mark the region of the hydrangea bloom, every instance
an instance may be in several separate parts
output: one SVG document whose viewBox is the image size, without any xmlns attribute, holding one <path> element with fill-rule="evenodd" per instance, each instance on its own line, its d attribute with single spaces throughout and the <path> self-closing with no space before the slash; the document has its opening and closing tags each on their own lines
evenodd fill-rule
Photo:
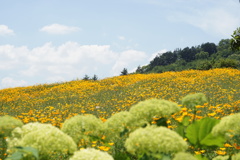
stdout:
<svg viewBox="0 0 240 160">
<path fill-rule="evenodd" d="M 104 126 L 107 136 L 106 134 L 107 139 L 109 136 L 111 139 L 119 137 L 121 132 L 122 132 L 126 129 L 131 129 L 135 122 L 135 119 L 132 114 L 127 111 L 124 111 L 117 113 L 112 116 L 105 122 L 104 121 Z"/>
<path fill-rule="evenodd" d="M 99 119 L 93 115 L 78 115 L 73 117 L 72 117 L 64 122 L 62 127 L 61 130 L 65 133 L 71 136 L 76 143 L 78 144 L 81 139 L 89 140 L 90 136 L 101 136 L 101 134 L 103 126 L 103 122 Z"/>
<path fill-rule="evenodd" d="M 212 132 L 215 135 L 224 135 L 229 132 L 232 134 L 240 134 L 240 113 L 236 113 L 236 114 L 223 117 L 220 122 L 221 123 L 219 123 L 215 126 L 213 127 Z"/>
<path fill-rule="evenodd" d="M 138 103 L 130 108 L 129 112 L 139 120 L 144 120 L 148 122 L 151 122 L 153 117 L 164 117 L 172 115 L 172 114 L 177 112 L 181 110 L 180 109 L 176 103 L 165 100 L 157 99 L 150 99 Z"/>
<path fill-rule="evenodd" d="M 1 116 L 0 119 L 0 137 L 5 137 L 10 136 L 11 133 L 13 129 L 16 129 L 14 128 L 19 127 L 23 125 L 23 122 L 22 121 L 15 118 L 11 116 L 5 115 L 6 116 Z"/>
<path fill-rule="evenodd" d="M 31 147 L 35 148 L 39 151 L 40 159 L 51 159 L 49 158 L 55 155 L 64 155 L 73 154 L 77 149 L 77 147 L 75 143 L 72 138 L 57 128 L 49 124 L 41 124 L 36 122 L 34 123 L 30 123 L 25 125 L 20 128 L 19 127 L 13 130 L 13 132 L 12 137 L 11 137 L 7 140 L 8 142 L 8 151 L 10 154 L 15 151 L 13 147 L 19 146 L 26 147 Z"/>
<path fill-rule="evenodd" d="M 213 158 L 212 160 L 228 160 L 229 158 L 229 156 L 227 155 L 225 156 L 218 156 Z"/>
<path fill-rule="evenodd" d="M 175 132 L 165 127 L 147 126 L 149 127 L 144 128 L 140 128 L 131 133 L 125 143 L 125 146 L 128 152 L 132 154 L 143 154 L 145 153 L 149 155 L 157 153 L 164 153 L 168 154 L 175 153 L 183 151 L 185 151 L 188 147 L 187 143 L 184 141 L 182 137 Z"/>
<path fill-rule="evenodd" d="M 189 153 L 183 152 L 179 152 L 176 154 L 175 155 L 173 159 L 174 160 L 197 160 L 194 156 Z"/>
<path fill-rule="evenodd" d="M 106 152 L 101 151 L 91 148 L 86 148 L 88 149 L 79 150 L 81 151 L 76 151 L 73 156 L 73 157 L 70 158 L 70 160 L 114 160 L 113 157 Z"/>
<path fill-rule="evenodd" d="M 240 160 L 240 153 L 236 154 L 232 156 L 232 160 Z"/>
<path fill-rule="evenodd" d="M 191 108 L 192 108 L 198 105 L 202 105 L 207 102 L 207 100 L 206 96 L 202 93 L 197 93 L 195 94 L 190 94 L 186 96 L 182 99 L 182 103 L 183 105 L 188 107 Z"/>
</svg>

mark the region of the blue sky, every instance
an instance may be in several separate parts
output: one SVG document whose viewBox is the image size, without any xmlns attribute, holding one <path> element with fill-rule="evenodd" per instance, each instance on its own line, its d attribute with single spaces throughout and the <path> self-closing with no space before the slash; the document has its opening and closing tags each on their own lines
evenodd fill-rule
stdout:
<svg viewBox="0 0 240 160">
<path fill-rule="evenodd" d="M 240 26 L 240 4 L 238 0 L 160 0 L 89 0 L 87 1 L 79 0 L 0 0 L 0 89 L 3 88 L 67 81 L 83 78 L 86 74 L 92 77 L 95 73 L 100 79 L 119 75 L 123 68 L 127 68 L 129 72 L 134 71 L 139 66 L 147 64 L 159 53 L 180 48 L 195 46 L 202 43 L 211 42 L 218 43 L 221 39 L 230 38 L 234 30 Z"/>
</svg>

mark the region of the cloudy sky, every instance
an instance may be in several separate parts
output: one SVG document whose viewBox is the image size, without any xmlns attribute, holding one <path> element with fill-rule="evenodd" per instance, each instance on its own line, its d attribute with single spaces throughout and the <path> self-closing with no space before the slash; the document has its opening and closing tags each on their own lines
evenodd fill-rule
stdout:
<svg viewBox="0 0 240 160">
<path fill-rule="evenodd" d="M 95 74 L 101 79 L 119 75 L 123 68 L 127 68 L 129 72 L 134 71 L 138 65 L 142 66 L 149 63 L 155 56 L 158 53 L 179 48 L 189 47 L 198 45 L 202 43 L 211 42 L 218 43 L 221 39 L 230 38 L 233 31 L 240 26 L 240 4 L 238 0 L 85 0 L 0 0 L 0 89 L 4 88 L 67 81 L 81 79 L 87 74 L 91 77 Z"/>
</svg>

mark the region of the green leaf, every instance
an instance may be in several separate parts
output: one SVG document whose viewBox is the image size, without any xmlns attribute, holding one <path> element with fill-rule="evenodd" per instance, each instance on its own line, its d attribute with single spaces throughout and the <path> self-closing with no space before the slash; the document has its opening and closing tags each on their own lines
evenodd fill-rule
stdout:
<svg viewBox="0 0 240 160">
<path fill-rule="evenodd" d="M 226 140 L 225 139 L 223 136 L 213 136 L 212 133 L 208 134 L 200 143 L 201 145 L 210 146 L 214 146 L 223 147 Z"/>
<path fill-rule="evenodd" d="M 188 126 L 190 123 L 190 121 L 189 121 L 191 117 L 187 116 L 184 116 L 183 121 L 182 119 L 182 123 L 184 126 Z"/>
<path fill-rule="evenodd" d="M 199 127 L 198 121 L 195 121 L 195 122 L 188 126 L 186 130 L 186 136 L 191 143 L 195 145 L 197 145 L 199 141 L 198 139 Z"/>
<path fill-rule="evenodd" d="M 16 152 L 13 154 L 8 158 L 5 160 L 21 160 L 23 157 L 23 153 L 19 152 Z"/>
<path fill-rule="evenodd" d="M 32 147 L 23 147 L 24 150 L 31 153 L 35 158 L 39 159 L 39 154 L 38 150 Z"/>
<path fill-rule="evenodd" d="M 207 117 L 202 119 L 199 121 L 199 128 L 200 130 L 199 135 L 199 139 L 200 141 L 206 137 L 210 132 L 211 134 L 211 131 L 214 125 L 215 126 L 218 122 L 219 124 L 220 120 L 215 119 Z"/>
<path fill-rule="evenodd" d="M 213 127 L 220 121 L 212 118 L 207 117 L 200 120 L 196 121 L 187 127 L 186 132 L 186 136 L 192 144 L 196 146 L 197 147 L 204 147 L 217 146 L 222 147 L 225 140 L 223 137 L 219 136 L 214 137 L 211 133 Z"/>
<path fill-rule="evenodd" d="M 184 138 L 185 138 L 185 128 L 181 123 L 175 130 L 176 132 Z"/>
</svg>

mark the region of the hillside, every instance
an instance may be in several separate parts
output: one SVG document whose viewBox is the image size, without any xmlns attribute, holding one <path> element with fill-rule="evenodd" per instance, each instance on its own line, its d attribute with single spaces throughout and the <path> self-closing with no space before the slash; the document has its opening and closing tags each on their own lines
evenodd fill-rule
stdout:
<svg viewBox="0 0 240 160">
<path fill-rule="evenodd" d="M 134 104 L 140 101 L 151 98 L 160 98 L 180 103 L 181 98 L 190 93 L 203 92 L 209 99 L 208 108 L 211 109 L 210 113 L 220 108 L 226 108 L 224 115 L 239 110 L 240 102 L 240 70 L 232 69 L 214 69 L 206 71 L 193 70 L 177 72 L 167 72 L 159 74 L 135 74 L 131 75 L 114 77 L 97 81 L 86 81 L 82 80 L 63 83 L 58 83 L 47 85 L 41 85 L 0 90 L 0 103 L 1 105 L 0 116 L 8 114 L 20 118 L 25 123 L 33 121 L 48 122 L 58 126 L 67 118 L 77 114 L 93 114 L 104 119 L 109 117 L 113 114 L 120 111 L 129 109 Z M 219 118 L 224 113 L 218 112 L 215 116 Z"/>
<path fill-rule="evenodd" d="M 182 49 L 178 48 L 173 51 L 168 51 L 164 53 L 159 54 L 147 65 L 139 67 L 136 71 L 136 73 L 160 73 L 168 71 L 179 71 L 191 69 L 203 70 L 207 70 L 215 68 L 224 68 L 228 67 L 233 68 L 240 68 L 240 51 L 236 49 L 234 51 L 231 47 L 231 39 L 222 39 L 217 45 L 209 42 L 200 44 L 200 45 L 190 47 L 186 47 Z"/>
</svg>

